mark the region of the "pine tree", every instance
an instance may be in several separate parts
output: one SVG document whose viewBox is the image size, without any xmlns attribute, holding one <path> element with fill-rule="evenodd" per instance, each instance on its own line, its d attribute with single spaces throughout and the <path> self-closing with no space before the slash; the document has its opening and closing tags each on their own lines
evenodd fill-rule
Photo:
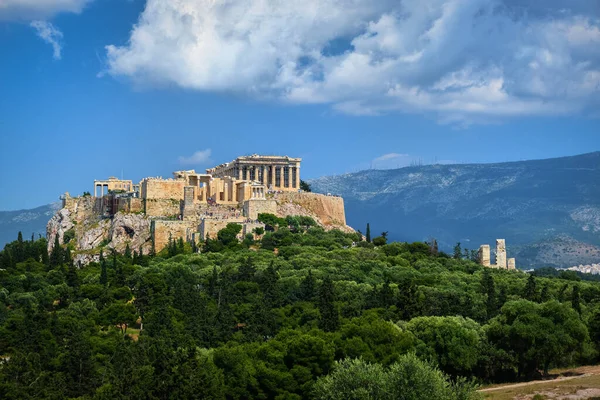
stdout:
<svg viewBox="0 0 600 400">
<path fill-rule="evenodd" d="M 321 317 L 319 323 L 319 327 L 326 332 L 333 332 L 337 330 L 339 326 L 339 315 L 334 303 L 335 297 L 334 285 L 331 279 L 327 275 L 323 280 L 323 281 L 319 289 L 319 302 L 318 306 Z"/>
<path fill-rule="evenodd" d="M 370 243 L 371 242 L 371 238 L 370 225 L 371 224 L 367 223 L 366 232 L 366 242 Z"/>
<path fill-rule="evenodd" d="M 537 292 L 535 276 L 531 274 L 530 274 L 526 284 L 524 293 L 523 297 L 528 300 L 531 301 L 537 301 Z"/>
<path fill-rule="evenodd" d="M 180 237 L 177 242 L 177 247 L 176 254 L 184 254 L 185 250 L 185 248 L 183 238 Z"/>
</svg>

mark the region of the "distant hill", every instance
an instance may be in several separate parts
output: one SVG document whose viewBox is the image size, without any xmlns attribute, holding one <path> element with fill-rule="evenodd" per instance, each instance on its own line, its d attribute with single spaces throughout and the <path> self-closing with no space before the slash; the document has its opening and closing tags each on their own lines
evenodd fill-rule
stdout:
<svg viewBox="0 0 600 400">
<path fill-rule="evenodd" d="M 418 166 L 389 170 L 370 170 L 349 174 L 321 178 L 310 181 L 313 191 L 341 195 L 345 198 L 347 220 L 349 225 L 364 232 L 366 224 L 370 222 L 373 236 L 388 230 L 391 240 L 418 241 L 435 237 L 442 249 L 448 251 L 459 241 L 465 247 L 473 249 L 486 242 L 494 246 L 496 238 L 506 238 L 510 258 L 516 255 L 518 268 L 549 266 L 562 267 L 600 262 L 600 151 L 572 157 L 493 164 L 441 165 Z"/>
<path fill-rule="evenodd" d="M 61 203 L 54 203 L 27 210 L 9 211 L 0 211 L 0 249 L 2 249 L 6 243 L 16 240 L 19 231 L 21 231 L 25 239 L 31 239 L 32 232 L 37 237 L 38 233 L 44 238 L 46 234 L 46 226 L 49 220 L 56 211 L 61 207 Z"/>
</svg>

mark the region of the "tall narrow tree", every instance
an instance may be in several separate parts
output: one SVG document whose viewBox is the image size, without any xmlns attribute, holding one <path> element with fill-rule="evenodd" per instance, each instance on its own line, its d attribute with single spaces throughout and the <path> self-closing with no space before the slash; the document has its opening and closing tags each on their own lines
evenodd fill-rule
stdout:
<svg viewBox="0 0 600 400">
<path fill-rule="evenodd" d="M 371 242 L 371 238 L 370 225 L 371 224 L 367 223 L 366 232 L 366 240 L 369 244 Z"/>
<path fill-rule="evenodd" d="M 323 281 L 319 289 L 319 302 L 318 306 L 321 316 L 319 323 L 319 327 L 325 331 L 330 332 L 336 331 L 339 326 L 339 315 L 334 303 L 335 297 L 335 292 L 332 280 L 327 275 L 323 280 Z"/>
</svg>

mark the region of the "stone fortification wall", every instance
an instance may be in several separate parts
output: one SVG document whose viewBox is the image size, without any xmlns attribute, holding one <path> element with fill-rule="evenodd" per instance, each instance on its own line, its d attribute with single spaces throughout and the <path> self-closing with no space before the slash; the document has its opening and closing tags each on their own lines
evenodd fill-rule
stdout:
<svg viewBox="0 0 600 400">
<path fill-rule="evenodd" d="M 118 201 L 118 211 L 126 213 L 137 213 L 143 211 L 143 206 L 142 199 L 138 198 L 119 198 Z"/>
<path fill-rule="evenodd" d="M 285 192 L 275 194 L 273 198 L 277 201 L 277 216 L 284 217 L 290 215 L 303 215 L 313 217 L 321 225 L 327 229 L 331 229 L 335 228 L 350 232 L 354 230 L 347 226 L 346 222 L 343 198 L 313 193 L 304 193 Z"/>
<path fill-rule="evenodd" d="M 200 240 L 206 240 L 207 236 L 212 239 L 216 239 L 218 231 L 225 228 L 228 223 L 235 223 L 239 224 L 243 226 L 245 219 L 243 218 L 233 218 L 229 219 L 205 219 L 201 221 L 199 226 Z"/>
<path fill-rule="evenodd" d="M 141 197 L 144 199 L 173 199 L 184 200 L 184 187 L 187 185 L 185 180 L 162 179 L 150 178 L 142 181 L 141 190 Z"/>
<path fill-rule="evenodd" d="M 169 238 L 176 240 L 182 238 L 186 241 L 191 240 L 193 235 L 197 230 L 197 225 L 191 222 L 178 220 L 173 221 L 169 220 L 153 220 L 151 223 L 151 229 L 154 240 L 155 250 L 158 252 L 165 248 L 169 242 Z"/>
<path fill-rule="evenodd" d="M 172 217 L 180 215 L 182 206 L 182 200 L 174 199 L 142 199 L 145 214 L 150 217 Z"/>
<path fill-rule="evenodd" d="M 277 214 L 277 202 L 274 200 L 254 199 L 245 201 L 243 207 L 244 211 L 244 215 L 248 218 L 252 220 L 256 220 L 258 218 L 258 214 L 265 213 L 273 214 Z"/>
<path fill-rule="evenodd" d="M 258 222 L 249 222 L 244 224 L 243 223 L 242 236 L 244 236 L 249 233 L 253 234 L 253 236 L 255 240 L 259 238 L 260 237 L 253 232 L 255 228 L 260 227 L 264 229 L 265 228 L 265 224 Z"/>
</svg>

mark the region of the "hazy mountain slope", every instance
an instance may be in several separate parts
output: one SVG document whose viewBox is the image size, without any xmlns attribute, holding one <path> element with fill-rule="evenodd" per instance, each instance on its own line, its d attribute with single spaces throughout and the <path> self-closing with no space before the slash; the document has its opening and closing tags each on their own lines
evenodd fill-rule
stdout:
<svg viewBox="0 0 600 400">
<path fill-rule="evenodd" d="M 419 166 L 390 170 L 371 170 L 337 176 L 325 177 L 311 181 L 314 191 L 342 195 L 345 199 L 347 220 L 350 225 L 363 231 L 368 221 L 376 234 L 386 230 L 392 239 L 405 240 L 422 240 L 434 236 L 447 251 L 459 240 L 465 247 L 476 248 L 482 243 L 494 243 L 495 238 L 506 238 L 510 253 L 517 256 L 521 267 L 540 264 L 561 266 L 600 261 L 600 151 L 573 157 L 493 164 Z"/>
<path fill-rule="evenodd" d="M 60 203 L 54 203 L 47 205 L 28 210 L 6 211 L 0 211 L 0 249 L 2 249 L 6 243 L 16 240 L 19 231 L 21 231 L 25 239 L 30 239 L 33 232 L 36 236 L 39 234 L 45 237 L 46 233 L 46 225 L 56 210 L 60 209 Z"/>
</svg>

